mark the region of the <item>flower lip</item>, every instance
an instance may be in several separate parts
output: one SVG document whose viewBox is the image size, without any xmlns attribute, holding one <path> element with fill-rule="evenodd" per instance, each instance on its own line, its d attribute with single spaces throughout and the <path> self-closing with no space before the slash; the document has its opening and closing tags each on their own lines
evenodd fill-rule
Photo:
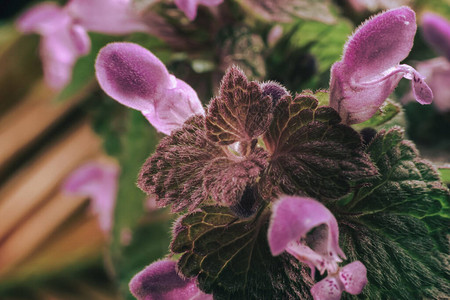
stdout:
<svg viewBox="0 0 450 300">
<path fill-rule="evenodd" d="M 293 255 L 301 261 L 309 265 L 314 275 L 314 266 L 322 273 L 326 270 L 333 272 L 337 272 L 337 263 L 342 261 L 341 258 L 345 258 L 345 255 L 339 246 L 338 242 L 339 234 L 337 222 L 331 212 L 321 203 L 311 198 L 291 196 L 281 196 L 279 200 L 273 205 L 273 210 L 268 232 L 268 239 L 271 252 L 274 255 L 278 255 L 285 251 Z M 310 231 L 317 227 L 317 231 L 312 233 L 315 245 L 312 250 L 304 241 Z M 318 225 L 327 225 L 321 227 Z"/>
</svg>

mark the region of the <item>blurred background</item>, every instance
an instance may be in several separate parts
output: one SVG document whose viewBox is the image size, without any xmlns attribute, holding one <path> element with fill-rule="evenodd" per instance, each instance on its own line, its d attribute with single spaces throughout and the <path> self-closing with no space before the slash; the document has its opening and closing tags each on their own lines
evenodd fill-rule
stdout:
<svg viewBox="0 0 450 300">
<path fill-rule="evenodd" d="M 176 7 L 172 1 L 134 0 L 134 7 L 151 28 L 150 32 L 115 36 L 89 32 L 92 45 L 90 53 L 78 59 L 73 69 L 71 81 L 61 90 L 51 89 L 44 80 L 39 50 L 40 35 L 19 33 L 14 21 L 27 9 L 40 1 L 18 0 L 1 2 L 0 18 L 0 299 L 133 299 L 127 288 L 130 278 L 145 266 L 167 254 L 173 217 L 164 210 L 154 210 L 154 204 L 135 185 L 140 166 L 152 152 L 163 135 L 156 132 L 140 113 L 122 106 L 105 95 L 98 87 L 94 73 L 94 60 L 100 48 L 112 41 L 133 41 L 149 49 L 168 66 L 169 71 L 193 86 L 204 104 L 214 95 L 227 67 L 237 63 L 251 79 L 279 81 L 292 91 L 328 89 L 330 66 L 340 58 L 344 44 L 357 25 L 369 16 L 382 10 L 408 4 L 416 11 L 419 25 L 423 12 L 430 11 L 450 20 L 450 0 L 387 1 L 351 0 L 322 1 L 304 0 L 283 1 L 269 0 L 226 0 L 218 7 L 199 7 L 197 18 L 191 22 Z M 399 125 L 406 127 L 408 138 L 414 141 L 423 155 L 439 167 L 444 180 L 449 184 L 450 139 L 450 92 L 444 92 L 444 104 L 425 106 L 408 101 L 409 81 L 403 80 L 392 96 L 389 108 L 393 111 L 387 126 Z M 113 228 L 106 232 L 101 228 L 88 196 L 69 195 L 62 190 L 63 183 L 78 167 L 93 161 L 120 166 Z M 414 47 L 406 63 L 415 66 L 440 56 L 423 40 L 420 25 Z M 56 1 L 63 6 L 66 1 Z"/>
</svg>

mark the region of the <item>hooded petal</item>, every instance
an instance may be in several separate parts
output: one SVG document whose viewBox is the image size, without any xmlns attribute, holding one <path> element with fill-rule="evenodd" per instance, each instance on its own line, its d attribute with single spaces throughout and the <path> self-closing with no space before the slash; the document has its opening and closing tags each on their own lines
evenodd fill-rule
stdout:
<svg viewBox="0 0 450 300">
<path fill-rule="evenodd" d="M 72 69 L 77 59 L 81 56 L 89 52 L 90 48 L 90 41 L 88 36 L 84 29 L 79 27 L 67 27 L 61 27 L 57 30 L 43 36 L 40 46 L 40 52 L 43 65 L 45 79 L 48 85 L 55 89 L 61 89 L 69 82 L 72 76 Z"/>
<path fill-rule="evenodd" d="M 18 18 L 17 23 L 16 23 L 19 30 L 25 33 L 29 33 L 34 32 L 41 34 L 46 34 L 52 32 L 68 25 L 71 21 L 70 16 L 59 6 L 55 3 L 48 2 L 44 2 L 34 6 L 28 10 Z"/>
<path fill-rule="evenodd" d="M 330 106 L 338 111 L 344 123 L 353 124 L 362 122 L 370 118 L 378 109 L 384 101 L 395 88 L 402 77 L 412 80 L 412 85 L 417 101 L 422 104 L 430 104 L 433 97 L 431 90 L 418 72 L 408 65 L 399 65 L 400 61 L 407 57 L 412 47 L 416 29 L 415 14 L 409 7 L 401 7 L 380 14 L 362 24 L 349 40 L 344 48 L 343 59 L 333 65 L 331 70 L 330 93 Z"/>
<path fill-rule="evenodd" d="M 183 11 L 188 18 L 191 21 L 195 19 L 197 14 L 197 6 L 201 4 L 207 6 L 216 6 L 222 3 L 224 1 L 222 0 L 175 0 L 175 3 L 178 8 Z"/>
<path fill-rule="evenodd" d="M 117 189 L 117 185 L 119 170 L 117 166 L 109 164 L 108 165 L 96 162 L 92 162 L 84 165 L 77 169 L 68 177 L 63 186 L 63 190 L 69 194 L 86 196 L 90 197 L 92 201 L 91 204 L 93 211 L 98 214 L 99 218 L 100 226 L 105 232 L 109 232 L 111 230 Z"/>
<path fill-rule="evenodd" d="M 206 300 L 212 300 L 212 296 L 205 294 L 198 289 L 195 283 L 195 279 L 182 279 L 176 272 L 176 262 L 169 260 L 162 260 L 153 263 L 145 268 L 144 270 L 134 276 L 130 282 L 129 287 L 132 294 L 139 300 Z"/>
<path fill-rule="evenodd" d="M 422 18 L 422 33 L 425 40 L 440 54 L 444 56 L 450 61 L 450 22 L 442 17 L 432 13 L 425 13 Z"/>
<path fill-rule="evenodd" d="M 141 17 L 134 8 L 132 0 L 72 0 L 67 4 L 66 9 L 71 16 L 76 20 L 76 22 L 88 30 L 108 34 L 125 34 L 135 32 L 145 32 L 149 30 L 148 26 L 143 21 Z"/>
<path fill-rule="evenodd" d="M 103 90 L 110 96 L 122 104 L 135 109 L 143 111 L 153 110 L 156 101 L 165 97 L 166 90 L 176 87 L 176 81 L 169 74 L 163 63 L 154 55 L 146 49 L 136 44 L 130 43 L 111 43 L 100 50 L 95 65 L 96 73 L 98 81 Z"/>
<path fill-rule="evenodd" d="M 311 268 L 314 274 L 314 265 L 322 273 L 327 269 L 333 272 L 337 271 L 337 262 L 341 261 L 340 257 L 346 258 L 338 243 L 339 235 L 337 221 L 329 210 L 322 204 L 314 199 L 302 197 L 288 196 L 282 196 L 273 206 L 271 219 L 268 231 L 268 241 L 272 255 L 278 255 L 285 251 L 289 252 L 301 261 L 307 263 Z M 309 240 L 313 244 L 312 248 L 305 244 L 308 232 L 316 228 Z M 319 227 L 319 225 L 326 225 L 326 229 L 324 226 Z"/>
</svg>

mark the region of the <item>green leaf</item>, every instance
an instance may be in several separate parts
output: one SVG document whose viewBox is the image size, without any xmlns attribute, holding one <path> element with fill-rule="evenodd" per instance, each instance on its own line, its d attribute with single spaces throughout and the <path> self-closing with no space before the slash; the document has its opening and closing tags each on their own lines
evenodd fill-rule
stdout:
<svg viewBox="0 0 450 300">
<path fill-rule="evenodd" d="M 273 257 L 270 252 L 267 240 L 267 230 L 270 211 L 263 211 L 249 219 L 237 219 L 228 208 L 222 207 L 205 206 L 200 211 L 184 216 L 178 220 L 174 229 L 174 239 L 171 245 L 171 250 L 175 253 L 183 253 L 178 263 L 178 270 L 187 277 L 197 277 L 200 289 L 207 293 L 213 293 L 215 299 L 311 299 L 309 290 L 313 282 L 307 269 L 292 256 L 287 254 Z"/>
<path fill-rule="evenodd" d="M 281 194 L 305 194 L 318 199 L 336 199 L 343 196 L 349 192 L 353 180 L 373 176 L 378 173 L 363 149 L 360 136 L 350 127 L 339 123 L 340 118 L 336 111 L 329 107 L 318 107 L 318 102 L 316 98 L 309 94 L 298 95 L 293 101 L 289 96 L 281 99 L 275 109 L 273 121 L 264 137 L 264 141 L 268 150 L 272 155 L 270 164 L 261 178 L 260 185 L 263 197 L 271 198 Z"/>
<path fill-rule="evenodd" d="M 438 169 L 442 180 L 445 184 L 450 185 L 450 166 L 446 166 L 448 167 L 441 167 Z"/>
<path fill-rule="evenodd" d="M 368 127 L 379 129 L 388 122 L 398 115 L 402 110 L 401 106 L 389 99 L 387 99 L 375 114 L 368 120 L 362 123 L 351 126 L 357 130 L 359 130 Z"/>
<path fill-rule="evenodd" d="M 360 297 L 366 299 L 421 299 L 425 298 L 442 299 L 448 296 L 450 275 L 449 262 L 450 249 L 447 237 L 450 225 L 449 212 L 450 195 L 448 189 L 441 183 L 437 172 L 428 162 L 419 158 L 412 142 L 403 140 L 403 131 L 396 127 L 388 131 L 381 131 L 369 145 L 367 151 L 378 168 L 380 173 L 379 177 L 364 181 L 346 206 L 332 209 L 340 224 L 341 241 L 344 245 L 344 251 L 350 260 L 361 260 L 367 268 L 369 282 Z"/>
</svg>

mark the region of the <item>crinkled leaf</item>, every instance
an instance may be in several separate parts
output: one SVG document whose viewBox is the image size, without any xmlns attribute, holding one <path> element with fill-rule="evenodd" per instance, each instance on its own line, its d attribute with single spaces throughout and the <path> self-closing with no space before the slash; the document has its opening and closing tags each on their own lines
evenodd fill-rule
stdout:
<svg viewBox="0 0 450 300">
<path fill-rule="evenodd" d="M 376 169 L 363 149 L 359 134 L 349 127 L 340 123 L 340 118 L 336 111 L 329 107 L 318 107 L 318 100 L 311 95 L 299 95 L 293 100 L 288 96 L 281 99 L 274 112 L 274 118 L 264 138 L 268 151 L 273 153 L 270 164 L 260 181 L 260 187 L 264 196 L 269 197 L 283 193 L 290 194 L 305 194 L 318 199 L 335 199 L 343 196 L 350 191 L 351 181 L 376 175 Z"/>
<path fill-rule="evenodd" d="M 227 72 L 222 81 L 218 97 L 214 98 L 209 105 L 205 123 L 207 136 L 210 140 L 223 145 L 228 145 L 240 141 L 249 142 L 264 133 L 267 129 L 270 123 L 272 116 L 272 101 L 270 96 L 263 96 L 262 91 L 258 83 L 253 81 L 249 82 L 243 72 L 236 67 L 231 67 Z"/>
<path fill-rule="evenodd" d="M 360 297 L 370 299 L 420 299 L 424 298 L 443 299 L 450 293 L 450 283 L 448 230 L 450 226 L 449 211 L 449 191 L 443 186 L 435 169 L 426 161 L 419 158 L 412 143 L 403 140 L 403 131 L 396 127 L 387 132 L 383 130 L 373 140 L 367 150 L 379 169 L 380 176 L 366 181 L 363 187 L 358 190 L 348 205 L 338 208 L 334 212 L 340 222 L 341 238 L 345 252 L 350 261 L 360 260 L 367 268 L 369 282 Z"/>
<path fill-rule="evenodd" d="M 399 114 L 402 110 L 401 106 L 391 100 L 387 99 L 374 115 L 368 120 L 364 122 L 355 125 L 352 127 L 358 130 L 362 129 L 366 127 L 378 128 L 390 121 Z"/>
<path fill-rule="evenodd" d="M 267 232 L 269 212 L 265 211 L 249 219 L 237 219 L 228 208 L 207 206 L 201 210 L 185 216 L 177 222 L 174 230 L 175 236 L 170 248 L 175 253 L 183 253 L 178 264 L 179 272 L 188 277 L 197 276 L 200 289 L 207 293 L 213 293 L 215 299 L 311 299 L 309 289 L 313 283 L 306 268 L 288 254 L 273 257 L 270 252 L 267 240 Z"/>
<path fill-rule="evenodd" d="M 247 157 L 243 157 L 235 160 L 231 160 L 226 157 L 220 157 L 210 162 L 204 169 L 204 188 L 207 193 L 211 195 L 214 200 L 220 203 L 228 205 L 236 205 L 238 201 L 242 198 L 244 191 L 247 186 L 252 186 L 260 174 L 261 171 L 266 167 L 268 155 L 262 148 L 258 148 Z"/>
<path fill-rule="evenodd" d="M 252 13 L 255 13 L 265 20 L 279 22 L 291 22 L 293 19 L 298 18 L 309 20 L 314 20 L 330 24 L 335 22 L 335 18 L 331 12 L 330 7 L 332 6 L 331 1 L 327 0 L 240 0 Z"/>
<path fill-rule="evenodd" d="M 173 203 L 172 211 L 179 211 L 185 208 L 193 209 L 200 203 L 205 200 L 207 195 L 204 191 L 203 186 L 203 170 L 206 164 L 215 158 L 225 156 L 220 147 L 216 145 L 206 138 L 204 130 L 204 116 L 195 116 L 189 120 L 184 124 L 183 128 L 162 139 L 155 152 L 145 163 L 142 168 L 139 176 L 138 183 L 139 187 L 148 194 L 156 194 L 156 201 L 162 207 Z"/>
</svg>

